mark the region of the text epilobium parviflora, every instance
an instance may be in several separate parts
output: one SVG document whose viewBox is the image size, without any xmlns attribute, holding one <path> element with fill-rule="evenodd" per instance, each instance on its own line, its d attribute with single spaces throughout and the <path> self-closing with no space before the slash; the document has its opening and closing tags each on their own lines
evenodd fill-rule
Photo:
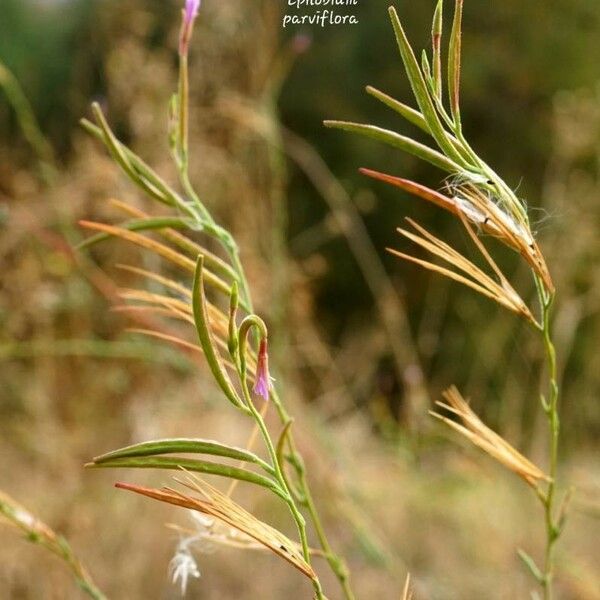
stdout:
<svg viewBox="0 0 600 600">
<path fill-rule="evenodd" d="M 356 6 L 359 4 L 359 0 L 288 0 L 288 5 L 295 8 L 299 9 L 305 7 L 323 7 L 346 6 Z"/>
<path fill-rule="evenodd" d="M 358 18 L 353 14 L 341 14 L 335 11 L 335 7 L 347 7 L 358 6 L 360 0 L 288 0 L 288 6 L 300 12 L 302 9 L 319 8 L 323 9 L 307 14 L 289 13 L 284 15 L 283 20 L 283 27 L 285 28 L 289 25 L 310 25 L 324 27 L 330 25 L 335 25 L 358 24 Z"/>
</svg>

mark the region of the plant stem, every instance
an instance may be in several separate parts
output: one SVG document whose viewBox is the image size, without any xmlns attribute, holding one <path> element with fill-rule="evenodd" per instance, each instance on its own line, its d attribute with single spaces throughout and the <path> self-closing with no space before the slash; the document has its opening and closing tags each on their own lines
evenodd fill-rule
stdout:
<svg viewBox="0 0 600 600">
<path fill-rule="evenodd" d="M 179 113 L 178 124 L 179 128 L 178 141 L 179 159 L 182 166 L 182 171 L 187 173 L 188 159 L 188 143 L 189 127 L 188 123 L 189 103 L 189 80 L 188 59 L 187 54 L 180 54 L 179 71 L 179 82 L 178 99 Z"/>
<path fill-rule="evenodd" d="M 0 89 L 3 89 L 9 103 L 12 107 L 24 137 L 31 146 L 37 157 L 42 177 L 48 185 L 56 181 L 58 174 L 54 150 L 42 131 L 37 120 L 33 109 L 19 82 L 12 72 L 0 61 Z"/>
<path fill-rule="evenodd" d="M 56 534 L 54 531 L 1 491 L 0 492 L 0 517 L 24 532 L 27 540 L 44 548 L 62 560 L 70 570 L 77 584 L 92 600 L 107 600 L 105 595 L 98 589 L 86 568 L 76 555 L 65 538 Z"/>
<path fill-rule="evenodd" d="M 560 422 L 558 408 L 559 389 L 557 379 L 556 351 L 552 340 L 551 327 L 551 315 L 554 296 L 545 293 L 541 285 L 538 288 L 542 310 L 542 330 L 548 370 L 549 382 L 549 400 L 542 398 L 542 405 L 547 416 L 550 434 L 550 448 L 549 471 L 550 481 L 546 492 L 541 498 L 545 513 L 546 543 L 542 585 L 545 600 L 551 600 L 553 596 L 554 556 L 554 549 L 561 532 L 559 524 L 555 520 L 554 508 L 556 492 L 556 479 L 558 467 L 558 453 L 560 429 Z"/>
<path fill-rule="evenodd" d="M 246 303 L 250 310 L 252 310 L 252 300 L 248 283 L 240 257 L 239 249 L 232 236 L 228 234 L 225 239 L 221 240 L 228 253 L 233 268 L 238 276 L 242 300 Z"/>
<path fill-rule="evenodd" d="M 330 567 L 339 582 L 346 600 L 354 600 L 355 597 L 350 586 L 350 574 L 344 560 L 334 552 L 328 539 L 318 511 L 313 499 L 307 477 L 303 459 L 296 446 L 291 430 L 287 436 L 289 452 L 288 461 L 294 468 L 298 477 L 299 493 L 301 497 L 300 503 L 304 506 L 309 514 L 320 544 L 321 548 Z M 272 395 L 280 420 L 284 424 L 290 422 L 290 417 L 277 392 L 273 390 Z"/>
<path fill-rule="evenodd" d="M 69 544 L 64 538 L 58 536 L 54 540 L 45 540 L 41 539 L 38 543 L 63 559 L 71 571 L 78 586 L 93 600 L 107 600 L 107 598 L 96 586 L 87 570 L 73 552 Z"/>
<path fill-rule="evenodd" d="M 288 442 L 291 453 L 289 461 L 296 469 L 299 478 L 300 490 L 304 505 L 309 513 L 322 549 L 331 568 L 340 583 L 346 600 L 353 600 L 354 596 L 349 583 L 349 571 L 342 558 L 334 553 L 328 540 L 317 509 L 312 497 L 306 476 L 302 457 L 296 448 L 291 431 L 288 435 Z M 310 565 L 310 555 L 308 543 L 306 536 L 306 523 L 296 506 L 287 479 L 277 458 L 277 454 L 262 415 L 256 409 L 252 401 L 246 384 L 244 375 L 240 372 L 243 391 L 248 406 L 265 442 L 272 461 L 277 472 L 277 476 L 283 488 L 288 494 L 290 498 L 289 506 L 299 530 L 305 558 Z M 251 312 L 252 302 L 246 275 L 239 256 L 239 251 L 232 236 L 227 230 L 219 228 L 212 234 L 221 242 L 228 252 L 232 265 L 238 276 L 241 294 Z M 284 425 L 290 421 L 290 417 L 276 391 L 272 390 L 272 396 L 280 421 Z M 320 583 L 316 582 L 315 587 L 318 599 L 322 597 L 322 591 L 316 589 Z"/>
<path fill-rule="evenodd" d="M 218 226 L 199 199 L 188 179 L 187 166 L 179 163 L 182 184 L 194 203 L 194 211 L 198 211 L 195 217 L 199 223 L 208 223 L 207 233 L 218 240 L 226 250 L 233 268 L 237 275 L 242 299 L 251 313 L 252 302 L 247 278 L 239 254 L 239 250 L 231 233 L 225 229 Z M 299 531 L 305 560 L 310 564 L 310 554 L 306 531 L 306 524 L 294 501 L 293 496 L 279 462 L 269 433 L 263 418 L 252 402 L 246 383 L 241 386 L 251 413 L 258 426 L 264 440 L 282 486 L 289 496 L 289 506 Z M 300 481 L 303 498 L 311 498 L 305 504 L 312 520 L 322 548 L 334 573 L 339 580 L 347 600 L 353 600 L 354 597 L 349 587 L 349 575 L 342 559 L 333 553 L 310 493 L 305 475 Z M 275 391 L 273 391 L 274 402 L 281 422 L 285 425 L 290 419 L 289 415 Z M 301 456 L 295 447 L 290 433 L 288 437 L 292 456 L 290 461 L 296 465 L 302 462 Z M 320 583 L 313 581 L 318 600 L 324 598 Z"/>
<path fill-rule="evenodd" d="M 348 568 L 342 558 L 335 554 L 328 540 L 323 526 L 307 482 L 304 468 L 300 480 L 300 488 L 305 500 L 304 504 L 309 513 L 322 549 L 325 553 L 325 557 L 330 567 L 338 579 L 340 583 L 344 596 L 348 600 L 354 600 L 355 597 L 350 586 L 350 576 Z"/>
<path fill-rule="evenodd" d="M 252 302 L 247 278 L 241 261 L 238 247 L 230 232 L 218 226 L 209 211 L 200 200 L 189 179 L 189 158 L 188 154 L 189 124 L 189 78 L 187 53 L 180 53 L 180 62 L 178 100 L 179 111 L 178 120 L 178 145 L 175 159 L 179 172 L 181 184 L 193 205 L 192 211 L 199 226 L 205 229 L 207 234 L 218 240 L 227 252 L 233 268 L 237 275 L 241 296 L 249 312 L 252 312 Z M 281 486 L 288 496 L 287 503 L 298 528 L 304 559 L 310 565 L 310 551 L 306 530 L 306 521 L 297 506 L 271 438 L 263 416 L 254 405 L 246 381 L 245 374 L 240 373 L 243 393 L 249 409 L 263 438 Z M 300 479 L 305 506 L 310 514 L 322 548 L 332 569 L 340 581 L 347 600 L 353 600 L 354 596 L 349 588 L 348 571 L 342 560 L 333 553 L 308 488 L 308 483 L 304 474 Z M 289 420 L 289 416 L 275 392 L 273 394 L 281 422 L 285 425 Z M 289 433 L 288 439 L 295 463 L 300 465 L 302 460 L 293 443 L 293 439 Z M 325 600 L 319 579 L 314 579 L 313 583 L 317 600 Z M 271 155 L 271 167 L 282 168 L 281 164 Z M 279 206 L 281 198 L 277 197 Z"/>
<path fill-rule="evenodd" d="M 244 397 L 252 415 L 260 431 L 264 441 L 276 475 L 278 482 L 287 495 L 286 501 L 297 527 L 300 538 L 303 556 L 306 563 L 310 565 L 311 559 L 310 550 L 306 530 L 306 521 L 298 509 L 289 488 L 278 459 L 276 450 L 263 417 L 256 408 L 253 402 L 247 385 L 246 378 L 242 376 L 241 378 Z M 317 599 L 324 600 L 322 588 L 318 578 L 312 580 Z"/>
<path fill-rule="evenodd" d="M 193 202 L 195 218 L 200 227 L 210 227 L 210 235 L 218 239 L 226 251 L 237 274 L 243 300 L 251 311 L 251 301 L 248 284 L 239 255 L 239 250 L 232 235 L 226 230 L 217 226 L 210 212 L 201 201 L 192 184 L 189 177 L 189 151 L 188 147 L 189 129 L 189 77 L 187 55 L 183 54 L 180 58 L 180 65 L 178 99 L 179 111 L 178 120 L 179 124 L 178 145 L 175 155 L 175 161 L 178 167 L 181 184 L 188 198 Z"/>
</svg>

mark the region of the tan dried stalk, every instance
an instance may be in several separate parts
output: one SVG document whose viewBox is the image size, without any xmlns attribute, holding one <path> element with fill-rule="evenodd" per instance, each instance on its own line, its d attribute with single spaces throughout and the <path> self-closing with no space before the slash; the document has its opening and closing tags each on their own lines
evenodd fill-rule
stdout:
<svg viewBox="0 0 600 600">
<path fill-rule="evenodd" d="M 434 411 L 429 411 L 433 416 L 439 419 L 461 434 L 504 466 L 522 478 L 535 489 L 540 481 L 550 481 L 549 477 L 539 468 L 525 457 L 499 435 L 485 425 L 473 411 L 468 403 L 463 398 L 457 388 L 453 386 L 444 392 L 443 396 L 447 403 L 435 402 L 438 406 L 448 411 L 459 418 L 461 423 L 446 417 Z"/>
<path fill-rule="evenodd" d="M 5 522 L 22 531 L 30 542 L 40 545 L 61 559 L 67 565 L 79 587 L 93 600 L 106 600 L 105 596 L 97 587 L 87 569 L 75 554 L 66 540 L 61 536 L 54 532 L 51 528 L 6 494 L 0 491 L 0 523 Z"/>
<path fill-rule="evenodd" d="M 412 600 L 413 598 L 413 592 L 411 582 L 411 577 L 408 573 L 405 583 L 402 595 L 402 600 Z"/>
<path fill-rule="evenodd" d="M 312 581 L 316 581 L 316 575 L 313 569 L 303 558 L 298 544 L 292 541 L 280 532 L 252 515 L 235 502 L 228 496 L 198 477 L 186 473 L 186 480 L 175 480 L 179 483 L 199 494 L 200 496 L 185 494 L 171 488 L 153 489 L 117 482 L 116 487 L 128 490 L 170 504 L 196 511 L 215 519 L 251 538 L 274 554 L 288 562 Z"/>
<path fill-rule="evenodd" d="M 537 324 L 530 310 L 500 270 L 465 219 L 461 218 L 463 224 L 482 255 L 491 267 L 498 278 L 499 283 L 450 246 L 433 235 L 421 226 L 411 219 L 407 218 L 407 222 L 421 235 L 415 234 L 399 227 L 398 232 L 435 256 L 440 258 L 454 267 L 455 271 L 392 249 L 388 249 L 390 253 L 406 260 L 443 275 L 466 286 L 491 299 L 508 309 L 524 317 L 533 324 Z"/>
<path fill-rule="evenodd" d="M 492 199 L 489 194 L 469 183 L 465 183 L 457 185 L 447 184 L 446 189 L 452 193 L 452 197 L 447 196 L 422 184 L 369 169 L 361 168 L 361 172 L 370 177 L 390 184 L 430 202 L 459 218 L 467 220 L 480 228 L 486 233 L 492 235 L 517 252 L 524 258 L 540 277 L 550 291 L 555 289 L 544 258 L 534 237 L 528 225 L 518 222 L 504 212 Z"/>
</svg>

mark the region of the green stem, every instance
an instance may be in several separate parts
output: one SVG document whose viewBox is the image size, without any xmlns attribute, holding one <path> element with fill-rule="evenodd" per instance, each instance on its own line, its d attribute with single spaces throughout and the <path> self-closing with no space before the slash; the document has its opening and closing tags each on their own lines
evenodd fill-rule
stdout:
<svg viewBox="0 0 600 600">
<path fill-rule="evenodd" d="M 286 502 L 296 524 L 300 538 L 303 557 L 306 563 L 310 565 L 311 561 L 310 550 L 306 530 L 306 522 L 295 503 L 282 470 L 282 467 L 277 457 L 277 453 L 264 419 L 253 403 L 247 384 L 246 377 L 240 372 L 243 394 L 246 402 L 263 438 L 268 453 L 275 471 L 275 475 L 280 485 L 287 495 Z M 313 579 L 313 584 L 317 599 L 324 600 L 323 590 L 318 579 Z"/>
<path fill-rule="evenodd" d="M 186 194 L 193 203 L 193 208 L 197 222 L 209 235 L 218 240 L 226 251 L 237 276 L 241 299 L 252 314 L 252 302 L 249 287 L 236 242 L 230 232 L 216 224 L 213 218 L 196 193 L 189 178 L 188 140 L 189 136 L 189 78 L 187 54 L 183 53 L 180 57 L 179 90 L 178 141 L 177 150 L 174 154 L 180 176 L 180 180 Z M 306 531 L 306 522 L 296 504 L 264 419 L 254 405 L 246 382 L 245 369 L 240 368 L 240 377 L 243 395 L 251 415 L 257 424 L 274 467 L 276 477 L 288 497 L 286 501 L 298 528 L 304 559 L 310 565 L 310 551 Z M 333 553 L 308 488 L 308 483 L 304 475 L 300 480 L 303 499 L 310 514 L 322 548 L 332 569 L 340 581 L 347 600 L 353 600 L 353 595 L 349 587 L 347 569 L 342 560 Z M 281 422 L 285 425 L 289 420 L 289 415 L 274 391 L 273 396 Z M 315 578 L 313 582 L 317 600 L 325 600 L 319 580 Z M 294 461 L 300 464 L 301 457 L 296 450 L 290 433 L 288 438 Z M 244 351 L 240 347 L 240 355 Z"/>
<path fill-rule="evenodd" d="M 300 477 L 300 488 L 304 498 L 304 504 L 310 516 L 322 549 L 325 553 L 325 557 L 330 567 L 338 579 L 344 595 L 347 600 L 354 600 L 355 597 L 350 586 L 350 575 L 349 570 L 343 559 L 335 554 L 329 542 L 308 485 L 304 469 L 302 469 L 302 474 Z"/>
<path fill-rule="evenodd" d="M 219 240 L 227 253 L 237 274 L 241 290 L 242 298 L 251 311 L 251 302 L 249 288 L 240 259 L 237 245 L 229 232 L 217 226 L 210 212 L 205 206 L 192 186 L 189 176 L 189 152 L 188 148 L 189 128 L 189 75 L 187 55 L 183 54 L 180 58 L 180 66 L 178 100 L 179 111 L 178 120 L 179 129 L 178 136 L 178 146 L 175 157 L 179 172 L 181 184 L 186 194 L 193 203 L 197 212 L 196 219 L 200 226 L 209 227 L 211 235 Z"/>
<path fill-rule="evenodd" d="M 346 600 L 354 600 L 355 596 L 350 586 L 350 574 L 343 558 L 335 553 L 328 539 L 318 511 L 311 493 L 302 456 L 297 449 L 291 430 L 287 435 L 289 451 L 288 461 L 295 469 L 298 479 L 299 492 L 302 499 L 301 503 L 306 509 L 309 515 L 325 557 L 332 571 L 338 580 Z M 289 422 L 290 416 L 275 390 L 272 390 L 272 398 L 277 410 L 280 421 L 284 424 Z"/>
<path fill-rule="evenodd" d="M 254 419 L 263 439 L 273 467 L 275 476 L 285 494 L 284 498 L 291 512 L 299 533 L 304 560 L 310 565 L 311 561 L 310 550 L 306 530 L 306 523 L 304 518 L 297 507 L 276 448 L 272 440 L 263 416 L 256 408 L 248 387 L 246 355 L 248 336 L 251 329 L 255 329 L 262 340 L 266 339 L 268 334 L 266 323 L 256 315 L 250 315 L 243 320 L 238 332 L 239 346 L 239 375 L 243 396 L 250 413 Z M 316 577 L 313 581 L 317 598 L 323 598 L 322 589 L 319 581 Z"/>
<path fill-rule="evenodd" d="M 58 176 L 55 153 L 53 148 L 43 133 L 36 118 L 35 113 L 18 80 L 4 64 L 0 62 L 0 89 L 3 89 L 9 103 L 12 107 L 24 137 L 31 146 L 37 156 L 41 173 L 47 184 L 51 184 L 55 182 Z"/>
<path fill-rule="evenodd" d="M 183 172 L 187 172 L 188 160 L 188 126 L 189 96 L 189 75 L 187 54 L 180 54 L 179 71 L 179 76 L 178 105 L 179 109 L 178 124 L 179 128 L 178 141 L 179 160 L 180 160 Z"/>
<path fill-rule="evenodd" d="M 185 161 L 179 162 L 180 178 L 182 186 L 187 196 L 193 201 L 195 208 L 198 212 L 197 219 L 200 224 L 208 223 L 209 224 L 215 224 L 211 214 L 201 201 L 190 183 L 187 162 L 187 158 Z"/>
<path fill-rule="evenodd" d="M 546 533 L 546 545 L 542 584 L 544 600 L 551 600 L 553 596 L 554 556 L 554 549 L 561 532 L 560 527 L 555 518 L 556 480 L 558 468 L 558 455 L 560 428 L 560 422 L 558 409 L 559 389 L 557 381 L 557 370 L 556 351 L 552 340 L 551 327 L 551 314 L 554 297 L 545 293 L 541 284 L 538 288 L 542 310 L 542 330 L 549 376 L 549 400 L 542 399 L 544 410 L 547 416 L 550 434 L 550 447 L 549 470 L 550 481 L 546 492 L 541 498 L 544 509 Z"/>
<path fill-rule="evenodd" d="M 240 257 L 240 254 L 237 245 L 230 234 L 227 234 L 226 238 L 221 240 L 222 244 L 226 249 L 234 270 L 237 274 L 242 300 L 249 309 L 249 311 L 252 311 L 252 300 L 248 283 Z"/>
<path fill-rule="evenodd" d="M 214 224 L 214 221 L 210 213 L 200 200 L 192 186 L 189 177 L 189 89 L 189 78 L 188 59 L 187 54 L 180 54 L 179 70 L 178 109 L 178 127 L 177 142 L 175 152 L 175 159 L 179 172 L 181 183 L 186 193 L 194 203 L 200 217 L 199 221 Z"/>
<path fill-rule="evenodd" d="M 39 544 L 63 559 L 71 571 L 77 584 L 88 596 L 94 600 L 107 600 L 107 598 L 96 586 L 87 570 L 76 556 L 67 541 L 63 538 L 59 536 L 53 542 L 40 540 Z"/>
</svg>

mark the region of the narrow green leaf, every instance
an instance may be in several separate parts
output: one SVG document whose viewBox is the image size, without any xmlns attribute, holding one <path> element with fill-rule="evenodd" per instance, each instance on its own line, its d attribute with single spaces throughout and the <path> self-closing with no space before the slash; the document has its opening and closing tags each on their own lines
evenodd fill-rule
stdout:
<svg viewBox="0 0 600 600">
<path fill-rule="evenodd" d="M 421 57 L 421 68 L 426 84 L 428 85 L 429 89 L 434 90 L 434 85 L 428 58 L 425 50 L 422 50 Z"/>
<path fill-rule="evenodd" d="M 28 98 L 15 75 L 8 69 L 6 65 L 0 62 L 0 87 L 4 92 L 9 103 L 12 107 L 24 137 L 34 150 L 45 173 L 52 178 L 55 174 L 55 154 L 52 146 L 42 131 L 33 108 Z"/>
<path fill-rule="evenodd" d="M 193 287 L 193 310 L 196 327 L 200 343 L 212 373 L 219 386 L 228 398 L 236 407 L 247 410 L 235 389 L 231 381 L 215 345 L 210 328 L 206 305 L 206 301 L 204 289 L 204 278 L 203 265 L 204 259 L 201 254 L 198 258 L 195 273 Z"/>
<path fill-rule="evenodd" d="M 288 419 L 285 423 L 277 442 L 276 449 L 276 453 L 279 464 L 282 465 L 285 463 L 285 458 L 284 454 L 285 444 L 289 437 L 290 430 L 293 423 L 293 419 Z"/>
<path fill-rule="evenodd" d="M 131 181 L 156 200 L 171 207 L 176 206 L 197 220 L 197 215 L 183 199 L 169 186 L 138 156 L 118 140 L 110 128 L 98 107 L 99 115 L 102 115 L 102 128 L 83 118 L 80 122 L 81 126 L 89 133 L 104 143 L 111 155 L 122 168 Z"/>
<path fill-rule="evenodd" d="M 285 498 L 286 496 L 277 483 L 271 479 L 243 468 L 205 461 L 175 457 L 130 457 L 111 460 L 100 463 L 90 463 L 85 467 L 92 468 L 127 468 L 146 469 L 185 470 L 224 477 L 252 483 L 269 489 L 278 495 Z"/>
<path fill-rule="evenodd" d="M 412 89 L 420 109 L 429 126 L 432 135 L 443 152 L 456 163 L 466 166 L 462 157 L 447 139 L 443 126 L 437 113 L 412 48 L 409 43 L 395 9 L 390 7 L 389 12 L 399 48 Z"/>
<path fill-rule="evenodd" d="M 432 27 L 432 50 L 433 54 L 432 59 L 434 92 L 437 98 L 441 100 L 442 96 L 442 78 L 441 55 L 441 45 L 443 30 L 443 0 L 439 0 L 434 15 Z"/>
<path fill-rule="evenodd" d="M 137 155 L 125 147 L 127 155 L 132 165 L 136 171 L 144 180 L 158 189 L 169 202 L 170 204 L 175 205 L 184 210 L 197 219 L 197 215 L 181 197 L 144 161 Z"/>
<path fill-rule="evenodd" d="M 431 132 L 422 114 L 418 111 L 408 106 L 375 88 L 371 86 L 367 86 L 366 91 L 371 95 L 379 100 L 398 113 L 408 121 L 431 136 Z M 461 142 L 449 133 L 445 132 L 447 138 L 456 148 L 460 152 L 467 158 Z M 437 98 L 436 104 L 440 102 Z"/>
<path fill-rule="evenodd" d="M 102 133 L 103 140 L 111 155 L 121 166 L 131 179 L 137 181 L 138 177 L 123 149 L 122 145 L 113 133 L 105 118 L 103 113 L 98 103 L 94 102 L 91 107 L 98 125 Z"/>
<path fill-rule="evenodd" d="M 405 119 L 425 132 L 430 134 L 430 130 L 422 114 L 418 111 L 408 106 L 379 90 L 371 86 L 367 86 L 366 90 L 368 94 L 379 100 L 387 106 L 401 115 Z"/>
<path fill-rule="evenodd" d="M 239 289 L 237 281 L 234 281 L 231 290 L 230 296 L 228 328 L 228 338 L 227 342 L 229 354 L 233 361 L 237 363 L 239 343 L 237 323 L 236 319 L 239 303 Z"/>
<path fill-rule="evenodd" d="M 460 172 L 464 169 L 453 161 L 437 151 L 411 139 L 394 132 L 370 125 L 339 121 L 324 121 L 325 126 L 360 134 L 370 138 L 400 149 L 432 164 L 445 171 L 452 173 Z"/>
<path fill-rule="evenodd" d="M 163 454 L 186 453 L 213 455 L 228 458 L 258 465 L 270 474 L 274 474 L 274 469 L 258 456 L 248 450 L 224 444 L 211 440 L 183 438 L 175 438 L 144 442 L 129 446 L 104 454 L 93 459 L 94 464 L 98 464 L 117 459 L 162 455 Z"/>
<path fill-rule="evenodd" d="M 533 576 L 538 582 L 538 583 L 543 584 L 545 578 L 543 574 L 531 556 L 521 549 L 518 550 L 518 555 L 521 560 Z"/>
<path fill-rule="evenodd" d="M 84 228 L 108 234 L 127 241 L 135 245 L 150 251 L 172 263 L 187 272 L 194 273 L 196 269 L 196 262 L 179 251 L 169 246 L 134 231 L 130 231 L 126 229 L 101 223 L 85 221 L 80 221 L 80 225 Z M 207 267 L 205 277 L 207 282 L 223 293 L 229 295 L 230 287 L 228 283 L 212 272 Z M 205 255 L 200 255 L 203 259 Z"/>
<path fill-rule="evenodd" d="M 207 264 L 215 271 L 227 276 L 236 282 L 238 275 L 226 262 L 203 247 L 192 241 L 188 237 L 164 230 L 169 229 L 177 229 L 197 231 L 205 229 L 189 218 L 177 216 L 165 216 L 161 217 L 146 217 L 134 219 L 120 223 L 118 227 L 134 232 L 157 230 L 166 239 L 190 255 L 195 259 L 199 253 L 203 255 Z M 113 234 L 105 233 L 98 233 L 77 244 L 76 249 L 83 249 L 88 248 L 111 238 Z M 243 307 L 248 310 L 247 304 L 242 303 Z"/>
<path fill-rule="evenodd" d="M 462 25 L 462 18 L 463 0 L 455 0 L 455 9 L 452 29 L 449 46 L 448 65 L 448 90 L 451 113 L 456 127 L 460 129 L 461 122 L 460 115 L 460 91 L 461 57 Z"/>
<path fill-rule="evenodd" d="M 107 148 L 110 154 L 120 166 L 130 180 L 153 198 L 158 201 L 169 206 L 175 205 L 170 199 L 138 175 L 132 165 L 129 154 L 126 148 L 112 136 L 108 135 L 104 130 L 85 119 L 80 120 L 81 126 L 89 133 L 101 141 Z"/>
<path fill-rule="evenodd" d="M 168 122 L 169 126 L 168 132 L 169 146 L 172 152 L 176 151 L 178 140 L 178 123 L 179 101 L 177 94 L 172 94 L 169 104 L 168 114 L 169 116 Z"/>
<path fill-rule="evenodd" d="M 185 229 L 190 227 L 190 222 L 180 217 L 155 217 L 153 218 L 144 218 L 131 220 L 120 224 L 119 227 L 132 231 L 139 231 L 154 230 L 166 228 Z M 88 248 L 96 244 L 111 238 L 112 236 L 107 233 L 102 233 L 91 236 L 77 245 L 78 249 Z"/>
</svg>

